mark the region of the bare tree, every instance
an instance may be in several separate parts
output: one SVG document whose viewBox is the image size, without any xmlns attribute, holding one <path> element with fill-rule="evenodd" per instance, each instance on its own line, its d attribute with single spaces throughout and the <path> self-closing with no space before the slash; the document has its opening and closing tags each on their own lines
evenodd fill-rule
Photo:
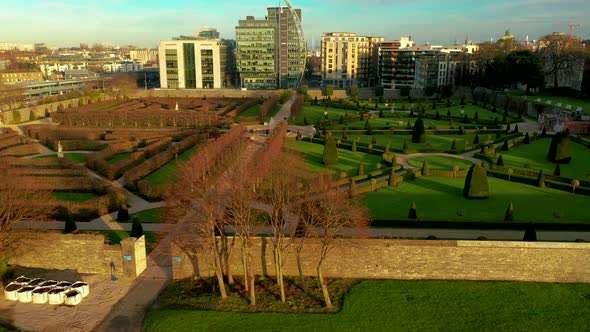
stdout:
<svg viewBox="0 0 590 332">
<path fill-rule="evenodd" d="M 109 94 L 118 99 L 128 96 L 131 91 L 137 89 L 137 83 L 135 77 L 131 74 L 119 74 L 114 76 L 106 85 L 105 88 Z"/>
<path fill-rule="evenodd" d="M 11 236 L 15 221 L 16 222 L 33 218 L 42 218 L 47 212 L 47 207 L 53 199 L 49 190 L 43 189 L 41 185 L 36 181 L 34 177 L 18 175 L 10 167 L 7 161 L 0 159 L 0 252 L 4 251 L 8 246 L 11 241 Z M 35 204 L 38 202 L 43 204 Z"/>
<path fill-rule="evenodd" d="M 352 235 L 361 236 L 365 234 L 369 221 L 369 215 L 368 210 L 362 203 L 358 197 L 349 198 L 346 192 L 340 190 L 326 174 L 318 174 L 310 184 L 320 194 L 314 197 L 311 204 L 305 203 L 306 208 L 309 209 L 308 215 L 313 216 L 306 220 L 308 228 L 314 228 L 310 231 L 318 241 L 319 248 L 315 253 L 318 259 L 316 270 L 321 289 L 325 300 L 326 307 L 333 308 L 326 280 L 323 276 L 322 269 L 324 263 L 329 253 L 334 248 L 334 243 L 342 234 L 346 230 L 353 231 Z"/>
<path fill-rule="evenodd" d="M 560 73 L 573 73 L 578 66 L 581 72 L 583 69 L 584 62 L 582 54 L 583 50 L 580 40 L 578 38 L 562 34 L 555 33 L 541 37 L 539 51 L 546 76 L 553 77 L 553 87 L 558 89 Z"/>
</svg>

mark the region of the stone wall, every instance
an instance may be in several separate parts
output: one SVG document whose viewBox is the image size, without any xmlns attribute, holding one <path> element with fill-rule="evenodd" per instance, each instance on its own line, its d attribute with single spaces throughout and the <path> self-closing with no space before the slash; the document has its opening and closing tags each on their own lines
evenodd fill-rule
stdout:
<svg viewBox="0 0 590 332">
<path fill-rule="evenodd" d="M 105 244 L 104 235 L 84 234 L 63 234 L 56 232 L 40 232 L 18 231 L 15 235 L 15 240 L 12 245 L 10 264 L 27 267 L 63 270 L 74 270 L 79 273 L 100 274 L 110 275 L 112 262 L 117 266 L 117 276 L 132 279 L 141 274 L 146 267 L 145 239 L 144 235 L 140 239 L 129 238 L 122 240 L 121 244 L 113 245 Z"/>
<path fill-rule="evenodd" d="M 339 239 L 325 261 L 323 272 L 328 277 L 375 279 L 433 279 L 456 280 L 491 280 L 590 283 L 590 244 L 586 243 L 501 242 L 497 241 L 447 241 L 364 239 L 355 240 Z M 176 244 L 172 249 L 173 278 L 179 279 L 195 276 L 213 276 L 212 262 L 207 254 L 180 249 Z M 254 251 L 255 274 L 273 275 L 272 245 L 269 238 L 256 238 Z M 315 275 L 317 259 L 313 254 L 319 252 L 317 242 L 309 239 L 302 252 L 303 270 L 305 275 Z M 287 256 L 284 269 L 286 275 L 298 275 L 293 245 L 290 250 Z M 231 260 L 232 271 L 239 275 L 242 270 L 240 249 L 235 247 Z"/>
<path fill-rule="evenodd" d="M 161 97 L 159 98 L 171 98 L 175 97 L 182 98 L 201 98 L 205 97 L 212 98 L 244 98 L 259 97 L 266 98 L 271 97 L 277 94 L 277 90 L 249 90 L 227 89 L 163 89 L 159 90 L 136 90 L 129 94 L 130 98 Z"/>
</svg>

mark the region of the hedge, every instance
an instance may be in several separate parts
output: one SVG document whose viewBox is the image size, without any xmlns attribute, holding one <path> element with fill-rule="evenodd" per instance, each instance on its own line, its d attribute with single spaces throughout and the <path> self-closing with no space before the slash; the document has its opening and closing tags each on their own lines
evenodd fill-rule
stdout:
<svg viewBox="0 0 590 332">
<path fill-rule="evenodd" d="M 0 156 L 14 156 L 16 157 L 33 155 L 41 153 L 41 146 L 36 142 L 29 144 L 23 144 L 14 146 L 1 150 L 0 151 Z"/>
</svg>

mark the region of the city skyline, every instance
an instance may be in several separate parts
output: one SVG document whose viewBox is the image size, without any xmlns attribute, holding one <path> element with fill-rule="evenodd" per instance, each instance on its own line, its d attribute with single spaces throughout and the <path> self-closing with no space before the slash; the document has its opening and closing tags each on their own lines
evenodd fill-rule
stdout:
<svg viewBox="0 0 590 332">
<path fill-rule="evenodd" d="M 590 24 L 585 19 L 584 14 L 590 11 L 590 3 L 578 0 L 551 1 L 541 0 L 495 1 L 482 4 L 465 1 L 440 2 L 431 0 L 419 0 L 409 3 L 398 0 L 369 0 L 362 2 L 347 0 L 326 0 L 320 3 L 309 0 L 295 0 L 293 6 L 302 10 L 303 25 L 309 47 L 319 47 L 322 32 L 343 31 L 366 35 L 381 36 L 388 40 L 397 39 L 401 36 L 411 36 L 419 44 L 443 44 L 462 43 L 466 37 L 476 42 L 496 40 L 508 29 L 521 41 L 527 35 L 532 40 L 555 31 L 569 32 L 569 21 L 581 24 L 574 33 L 587 40 L 590 34 Z M 204 27 L 218 28 L 222 38 L 235 39 L 235 26 L 239 20 L 249 16 L 264 18 L 267 7 L 277 6 L 279 1 L 253 0 L 246 3 L 235 1 L 216 2 L 214 6 L 203 0 L 176 0 L 172 8 L 168 2 L 157 0 L 89 0 L 85 1 L 67 0 L 51 1 L 27 0 L 5 3 L 0 18 L 6 24 L 0 42 L 44 43 L 56 47 L 77 46 L 81 43 L 95 44 L 130 45 L 145 47 L 157 47 L 159 41 L 180 35 L 189 35 Z"/>
</svg>

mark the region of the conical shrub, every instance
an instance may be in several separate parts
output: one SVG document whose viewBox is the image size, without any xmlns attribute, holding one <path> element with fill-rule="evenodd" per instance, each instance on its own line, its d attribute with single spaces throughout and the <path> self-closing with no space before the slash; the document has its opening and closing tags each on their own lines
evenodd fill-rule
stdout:
<svg viewBox="0 0 590 332">
<path fill-rule="evenodd" d="M 421 170 L 422 175 L 425 176 L 429 176 L 430 174 L 430 172 L 428 160 L 424 160 L 423 163 Z"/>
<path fill-rule="evenodd" d="M 418 118 L 420 119 L 417 119 L 414 125 L 412 133 L 412 143 L 425 143 L 426 139 L 424 124 L 424 122 L 422 118 Z"/>
<path fill-rule="evenodd" d="M 409 210 L 408 218 L 411 219 L 417 219 L 417 212 L 415 200 L 414 202 L 413 200 Z"/>
<path fill-rule="evenodd" d="M 545 186 L 545 178 L 543 170 L 541 169 L 538 175 L 537 180 L 537 187 L 544 188 Z"/>
<path fill-rule="evenodd" d="M 497 166 L 504 166 L 503 158 L 502 155 L 499 155 L 499 156 L 496 163 Z"/>
<path fill-rule="evenodd" d="M 142 225 L 140 221 L 137 217 L 138 216 L 133 216 L 132 221 L 132 228 L 130 236 L 132 237 L 139 238 L 144 234 Z"/>
<path fill-rule="evenodd" d="M 488 183 L 487 174 L 485 168 L 479 165 L 475 164 L 469 170 L 466 177 L 464 185 L 463 193 L 463 197 L 473 199 L 473 198 L 480 199 L 485 199 L 489 198 L 489 187 Z"/>
<path fill-rule="evenodd" d="M 514 219 L 514 207 L 512 203 L 513 202 L 510 202 L 507 208 L 505 215 L 504 221 L 513 221 Z"/>
<path fill-rule="evenodd" d="M 323 160 L 324 165 L 333 165 L 338 163 L 338 155 L 336 143 L 333 137 L 329 135 L 326 139 L 325 144 L 322 161 Z"/>
</svg>

